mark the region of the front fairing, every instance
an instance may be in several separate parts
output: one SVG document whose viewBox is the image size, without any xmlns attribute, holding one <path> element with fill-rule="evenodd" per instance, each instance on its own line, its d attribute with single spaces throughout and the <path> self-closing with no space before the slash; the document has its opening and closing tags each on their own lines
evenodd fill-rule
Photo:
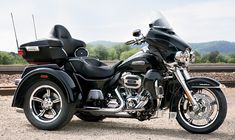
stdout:
<svg viewBox="0 0 235 140">
<path fill-rule="evenodd" d="M 170 26 L 166 19 L 165 19 L 163 15 L 159 15 L 161 16 L 156 20 L 150 24 L 150 29 L 147 34 L 145 40 L 146 38 L 146 41 L 149 45 L 149 49 L 152 53 L 157 52 L 159 52 L 165 60 L 166 61 L 170 62 L 174 61 L 174 57 L 176 52 L 179 51 L 184 51 L 188 48 L 191 50 L 190 46 L 177 35 Z"/>
<path fill-rule="evenodd" d="M 188 44 L 184 41 L 176 34 L 170 29 L 163 30 L 161 29 L 157 29 L 151 28 L 153 29 L 150 29 L 146 36 L 146 40 L 148 44 L 161 49 L 175 51 L 183 51 L 187 48 L 190 48 L 189 44 Z"/>
<path fill-rule="evenodd" d="M 175 53 L 178 51 L 184 51 L 188 48 L 191 50 L 190 46 L 185 42 L 181 39 L 174 33 L 170 30 L 151 29 L 150 29 L 147 35 L 146 36 L 146 41 L 149 45 L 149 49 L 152 53 L 157 52 L 159 52 L 166 62 L 173 62 L 174 60 Z"/>
</svg>

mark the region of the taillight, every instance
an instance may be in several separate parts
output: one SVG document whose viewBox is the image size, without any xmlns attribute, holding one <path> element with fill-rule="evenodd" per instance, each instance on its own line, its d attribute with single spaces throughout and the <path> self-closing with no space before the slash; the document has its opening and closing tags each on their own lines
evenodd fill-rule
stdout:
<svg viewBox="0 0 235 140">
<path fill-rule="evenodd" d="M 19 49 L 18 51 L 18 55 L 22 56 L 23 54 L 24 56 L 24 51 Z"/>
</svg>

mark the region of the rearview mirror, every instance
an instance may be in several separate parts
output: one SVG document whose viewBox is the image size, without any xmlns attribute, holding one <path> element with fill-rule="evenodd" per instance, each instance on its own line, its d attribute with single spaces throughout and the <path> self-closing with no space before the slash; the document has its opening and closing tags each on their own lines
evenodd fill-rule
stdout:
<svg viewBox="0 0 235 140">
<path fill-rule="evenodd" d="M 139 37 L 141 34 L 141 30 L 139 29 L 137 29 L 133 31 L 133 36 L 135 37 Z"/>
</svg>

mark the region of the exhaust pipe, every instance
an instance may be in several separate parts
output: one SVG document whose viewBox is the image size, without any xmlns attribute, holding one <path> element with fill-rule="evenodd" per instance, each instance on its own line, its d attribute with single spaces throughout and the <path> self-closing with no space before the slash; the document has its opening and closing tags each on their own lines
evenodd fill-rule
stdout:
<svg viewBox="0 0 235 140">
<path fill-rule="evenodd" d="M 115 92 L 120 102 L 120 106 L 117 108 L 105 108 L 89 107 L 85 107 L 84 109 L 80 109 L 77 111 L 81 111 L 88 112 L 93 115 L 97 116 L 101 115 L 108 116 L 120 116 L 121 118 L 122 114 L 121 116 L 122 113 L 120 112 L 122 112 L 125 105 L 125 104 L 118 90 L 117 89 L 116 87 Z M 128 116 L 127 115 L 127 114 L 123 114 L 123 116 Z"/>
</svg>

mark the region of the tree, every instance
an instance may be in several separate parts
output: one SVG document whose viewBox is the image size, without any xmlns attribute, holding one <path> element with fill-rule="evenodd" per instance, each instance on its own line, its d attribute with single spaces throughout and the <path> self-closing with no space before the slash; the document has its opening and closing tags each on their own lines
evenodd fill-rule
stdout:
<svg viewBox="0 0 235 140">
<path fill-rule="evenodd" d="M 117 59 L 117 57 L 116 50 L 112 47 L 110 48 L 108 48 L 107 52 L 108 50 L 108 60 L 113 60 Z"/>
<path fill-rule="evenodd" d="M 227 63 L 235 63 L 235 54 L 231 54 L 227 56 Z"/>
<path fill-rule="evenodd" d="M 216 63 L 216 59 L 219 55 L 219 52 L 217 51 L 213 51 L 209 53 L 208 56 L 208 61 L 211 63 Z"/>
<path fill-rule="evenodd" d="M 114 47 L 115 51 L 116 49 L 117 59 L 120 59 L 121 53 L 125 51 L 128 51 L 132 48 L 130 46 L 123 44 L 118 44 L 120 45 L 115 45 Z"/>
<path fill-rule="evenodd" d="M 196 63 L 200 63 L 201 61 L 201 55 L 196 51 L 195 50 L 194 55 L 195 53 Z"/>
<path fill-rule="evenodd" d="M 132 55 L 138 52 L 139 51 L 141 50 L 138 48 L 134 48 L 128 51 L 122 52 L 120 56 L 121 61 L 122 60 L 126 59 Z"/>
<path fill-rule="evenodd" d="M 108 53 L 107 48 L 101 45 L 98 45 L 98 46 L 94 48 L 94 52 L 97 57 L 101 60 L 107 60 L 108 56 Z"/>
<path fill-rule="evenodd" d="M 216 63 L 226 63 L 227 62 L 224 56 L 222 55 L 218 55 L 216 58 Z"/>
<path fill-rule="evenodd" d="M 14 57 L 8 53 L 6 52 L 0 52 L 0 64 L 13 64 L 14 63 L 13 60 L 14 62 Z"/>
</svg>

